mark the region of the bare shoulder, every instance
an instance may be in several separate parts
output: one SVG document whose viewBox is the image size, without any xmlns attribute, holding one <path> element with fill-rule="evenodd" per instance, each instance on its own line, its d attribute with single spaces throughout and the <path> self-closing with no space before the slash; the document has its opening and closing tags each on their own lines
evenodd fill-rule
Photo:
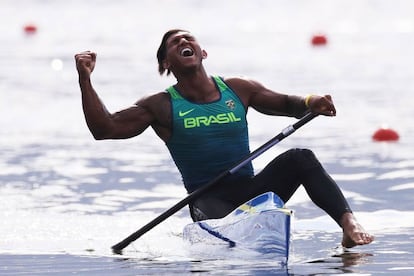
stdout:
<svg viewBox="0 0 414 276">
<path fill-rule="evenodd" d="M 165 106 L 170 104 L 170 97 L 168 93 L 164 92 L 157 92 L 159 93 L 152 94 L 144 97 L 140 99 L 135 103 L 136 105 L 146 109 L 151 112 L 156 111 L 161 107 L 165 107 Z"/>
<path fill-rule="evenodd" d="M 253 79 L 241 76 L 233 76 L 229 77 L 225 77 L 224 80 L 227 83 L 232 86 L 234 86 L 243 89 L 251 89 L 257 87 L 262 87 L 262 85 L 257 81 Z"/>
<path fill-rule="evenodd" d="M 246 77 L 228 77 L 224 78 L 224 80 L 231 88 L 241 99 L 246 106 L 250 106 L 251 99 L 255 94 L 260 93 L 265 89 L 263 85 L 257 81 Z"/>
<path fill-rule="evenodd" d="M 227 77 L 223 80 L 240 96 L 244 96 L 242 95 L 249 97 L 253 95 L 258 93 L 262 93 L 263 91 L 268 90 L 264 87 L 265 86 L 256 80 L 250 78 L 244 77 Z"/>
<path fill-rule="evenodd" d="M 171 115 L 171 110 L 170 95 L 166 92 L 159 92 L 142 98 L 136 102 L 136 106 L 143 108 L 147 112 L 151 113 L 152 117 L 156 119 L 155 121 L 163 125 L 169 123 Z"/>
</svg>

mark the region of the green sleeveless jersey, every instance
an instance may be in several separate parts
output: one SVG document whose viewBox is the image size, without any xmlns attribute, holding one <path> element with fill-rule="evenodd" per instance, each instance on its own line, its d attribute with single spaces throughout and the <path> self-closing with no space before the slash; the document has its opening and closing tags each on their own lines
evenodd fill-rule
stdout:
<svg viewBox="0 0 414 276">
<path fill-rule="evenodd" d="M 174 86 L 169 87 L 167 90 L 171 97 L 172 115 L 172 135 L 166 144 L 182 176 L 184 184 L 188 192 L 192 192 L 201 186 L 235 165 L 250 153 L 248 133 L 246 117 L 246 110 L 243 104 L 239 98 L 225 83 L 220 77 L 213 77 L 217 87 L 220 92 L 220 99 L 214 102 L 199 104 L 186 100 Z M 253 168 L 251 162 L 236 171 L 236 175 L 253 175 Z"/>
</svg>

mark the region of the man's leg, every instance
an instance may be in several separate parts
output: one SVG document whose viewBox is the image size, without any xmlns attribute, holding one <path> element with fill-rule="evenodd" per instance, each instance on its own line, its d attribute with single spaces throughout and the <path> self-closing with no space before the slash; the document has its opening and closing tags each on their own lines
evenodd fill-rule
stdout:
<svg viewBox="0 0 414 276">
<path fill-rule="evenodd" d="M 351 247 L 355 245 L 368 243 L 372 241 L 373 237 L 367 233 L 363 229 L 356 221 L 348 204 L 341 191 L 333 179 L 329 176 L 315 156 L 312 151 L 305 149 L 293 149 L 284 153 L 277 157 L 262 170 L 254 179 L 255 185 L 259 186 L 261 190 L 270 190 L 278 194 L 284 202 L 288 201 L 300 185 L 302 184 L 313 202 L 322 209 L 336 221 L 342 228 L 344 232 L 343 245 L 347 247 Z"/>
</svg>

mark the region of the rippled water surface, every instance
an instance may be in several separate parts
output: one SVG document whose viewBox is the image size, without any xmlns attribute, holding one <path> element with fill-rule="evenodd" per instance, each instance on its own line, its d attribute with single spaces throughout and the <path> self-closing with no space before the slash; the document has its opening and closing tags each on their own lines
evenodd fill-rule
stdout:
<svg viewBox="0 0 414 276">
<path fill-rule="evenodd" d="M 414 78 L 412 69 L 414 33 L 413 2 L 408 0 L 314 1 L 232 1 L 157 0 L 153 1 L 84 1 L 4 0 L 0 5 L 2 43 L 0 75 L 0 125 L 0 275 L 158 275 L 162 274 L 317 275 L 347 274 L 360 275 L 411 275 L 414 271 L 413 241 L 414 231 L 414 196 L 413 107 Z M 377 237 L 375 243 L 345 252 L 340 248 L 341 232 L 334 222 L 310 202 L 301 188 L 287 204 L 294 212 L 290 261 L 288 267 L 280 267 L 272 261 L 242 250 L 223 248 L 193 248 L 181 240 L 183 226 L 190 222 L 187 209 L 183 209 L 146 234 L 126 249 L 123 256 L 113 256 L 109 248 L 132 233 L 186 196 L 180 177 L 164 145 L 151 130 L 136 138 L 119 141 L 95 141 L 88 131 L 83 117 L 73 54 L 90 49 L 99 53 L 93 79 L 94 86 L 111 112 L 128 106 L 144 95 L 160 91 L 175 82 L 173 78 L 158 77 L 155 53 L 163 32 L 176 27 L 192 30 L 209 54 L 204 64 L 211 74 L 249 76 L 278 91 L 305 95 L 311 93 L 331 93 L 339 112 L 335 118 L 318 117 L 254 161 L 257 171 L 276 155 L 292 147 L 311 148 L 344 192 L 360 222 Z M 250 111 L 249 120 L 252 149 L 261 145 L 296 120 L 291 118 L 271 118 Z M 381 143 L 371 141 L 372 134 L 384 124 L 399 132 L 399 142 Z M 324 33 L 329 41 L 325 47 L 312 47 L 309 39 L 316 33 Z M 36 34 L 26 34 L 23 29 L 28 23 L 37 26 Z"/>
</svg>

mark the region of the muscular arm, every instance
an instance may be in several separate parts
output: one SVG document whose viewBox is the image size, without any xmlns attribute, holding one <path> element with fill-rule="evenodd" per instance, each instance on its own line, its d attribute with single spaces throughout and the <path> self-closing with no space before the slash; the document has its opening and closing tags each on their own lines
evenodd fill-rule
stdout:
<svg viewBox="0 0 414 276">
<path fill-rule="evenodd" d="M 140 106 L 135 105 L 114 113 L 110 113 L 98 97 L 95 92 L 84 92 L 88 90 L 81 88 L 82 92 L 82 104 L 85 117 L 88 127 L 95 139 L 99 140 L 106 139 L 123 139 L 132 137 L 140 134 L 151 125 L 154 120 L 152 113 Z"/>
<path fill-rule="evenodd" d="M 94 68 L 97 54 L 89 52 L 84 52 L 79 54 L 75 55 L 76 64 L 79 75 L 79 82 L 82 94 L 82 104 L 85 117 L 88 127 L 95 139 L 99 140 L 104 139 L 120 139 L 129 138 L 140 134 L 151 125 L 156 122 L 156 118 L 148 108 L 149 106 L 148 102 L 152 102 L 150 98 L 143 99 L 130 107 L 115 113 L 110 113 L 105 106 L 95 91 L 91 83 L 90 76 Z"/>
<path fill-rule="evenodd" d="M 239 78 L 229 78 L 225 80 L 239 96 L 242 100 L 246 107 L 250 106 L 262 113 L 270 115 L 278 115 L 291 116 L 299 118 L 300 117 L 309 110 L 316 113 L 331 116 L 335 115 L 336 111 L 331 98 L 329 95 L 322 96 L 312 95 L 309 102 L 309 108 L 305 104 L 305 98 L 300 96 L 283 94 L 268 89 L 258 82 L 251 80 Z"/>
</svg>

